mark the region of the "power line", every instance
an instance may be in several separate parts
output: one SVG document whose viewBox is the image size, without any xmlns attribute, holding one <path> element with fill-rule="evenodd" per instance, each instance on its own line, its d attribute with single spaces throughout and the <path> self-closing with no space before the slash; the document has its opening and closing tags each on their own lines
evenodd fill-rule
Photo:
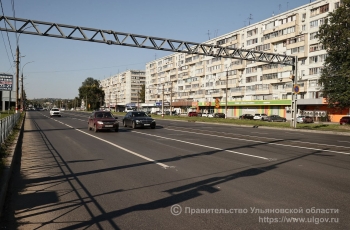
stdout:
<svg viewBox="0 0 350 230">
<path fill-rule="evenodd" d="M 2 31 L 1 34 L 3 39 L 4 45 L 7 55 L 11 68 L 12 68 L 11 60 L 10 60 L 7 49 L 5 42 L 5 40 L 3 36 L 3 35 Z M 11 52 L 12 56 L 12 60 L 14 56 L 13 53 L 12 48 L 8 34 L 7 30 L 6 32 L 7 36 Z M 3 4 L 2 6 L 2 1 L 0 0 L 0 3 L 3 15 L 4 15 Z M 4 21 L 5 28 L 7 29 L 6 22 Z M 13 75 L 14 73 L 12 69 Z M 13 59 L 12 61 L 14 61 Z"/>
</svg>

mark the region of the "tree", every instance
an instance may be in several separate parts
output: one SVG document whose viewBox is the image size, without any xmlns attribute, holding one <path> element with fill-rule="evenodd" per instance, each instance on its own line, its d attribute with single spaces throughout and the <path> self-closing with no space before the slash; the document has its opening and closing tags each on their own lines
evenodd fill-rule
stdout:
<svg viewBox="0 0 350 230">
<path fill-rule="evenodd" d="M 330 12 L 328 16 L 328 22 L 319 27 L 319 31 L 317 36 L 324 47 L 327 51 L 327 57 L 326 57 L 319 81 L 319 83 L 322 87 L 322 91 L 323 95 L 327 100 L 329 107 L 341 109 L 350 107 L 350 0 L 343 0 L 342 5 L 333 12 Z"/>
<path fill-rule="evenodd" d="M 97 109 L 101 107 L 104 100 L 104 98 L 105 94 L 100 85 L 100 81 L 89 77 L 83 83 L 82 81 L 82 85 L 79 89 L 79 99 L 83 100 L 85 101 L 87 110 L 91 110 Z"/>
<path fill-rule="evenodd" d="M 145 103 L 145 85 L 144 83 L 141 87 L 141 90 L 139 92 L 139 96 L 141 103 Z"/>
</svg>

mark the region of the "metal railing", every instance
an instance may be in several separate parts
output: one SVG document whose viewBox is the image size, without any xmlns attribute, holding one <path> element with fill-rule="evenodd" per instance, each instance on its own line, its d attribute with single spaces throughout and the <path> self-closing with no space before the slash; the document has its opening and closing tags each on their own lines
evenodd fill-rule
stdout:
<svg viewBox="0 0 350 230">
<path fill-rule="evenodd" d="M 16 113 L 1 119 L 0 120 L 0 143 L 4 143 L 6 139 L 11 133 L 14 127 L 18 121 L 21 115 L 21 113 Z"/>
</svg>

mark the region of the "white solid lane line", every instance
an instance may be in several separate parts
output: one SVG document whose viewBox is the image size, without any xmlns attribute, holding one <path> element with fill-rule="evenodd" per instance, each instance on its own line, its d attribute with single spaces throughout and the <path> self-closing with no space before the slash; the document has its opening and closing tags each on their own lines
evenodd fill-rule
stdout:
<svg viewBox="0 0 350 230">
<path fill-rule="evenodd" d="M 172 140 L 170 141 L 175 141 L 188 144 L 202 147 L 212 149 L 228 152 L 246 156 L 251 157 L 267 160 L 271 160 L 271 159 L 259 156 L 248 154 L 243 153 L 230 150 L 227 150 L 210 146 L 204 145 L 199 144 L 191 142 L 179 140 L 177 139 L 169 138 L 161 136 L 151 134 L 139 132 L 137 131 L 132 131 L 136 133 L 145 135 L 159 138 L 163 139 Z"/>
<path fill-rule="evenodd" d="M 282 146 L 287 147 L 304 149 L 322 151 L 327 152 L 338 153 L 348 155 L 350 155 L 350 153 L 330 150 L 321 149 L 313 148 L 298 146 L 289 145 L 285 144 L 271 143 L 263 141 L 248 140 L 246 139 L 236 138 L 223 136 L 208 134 L 187 131 L 177 130 L 166 128 L 167 130 L 171 130 L 179 132 L 183 132 L 188 133 L 202 135 L 216 137 L 221 137 L 221 138 L 237 140 L 251 142 L 258 143 L 262 143 L 270 145 Z"/>
</svg>

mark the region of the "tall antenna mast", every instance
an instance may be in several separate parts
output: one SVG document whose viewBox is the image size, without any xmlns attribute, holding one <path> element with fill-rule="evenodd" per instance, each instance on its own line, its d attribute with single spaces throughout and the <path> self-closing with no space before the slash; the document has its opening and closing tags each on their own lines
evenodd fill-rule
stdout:
<svg viewBox="0 0 350 230">
<path fill-rule="evenodd" d="M 253 18 L 252 19 L 252 14 L 250 14 L 248 18 L 249 20 L 249 24 L 250 26 L 250 22 Z"/>
<path fill-rule="evenodd" d="M 209 29 L 207 34 L 209 39 L 210 41 L 210 34 Z"/>
</svg>

